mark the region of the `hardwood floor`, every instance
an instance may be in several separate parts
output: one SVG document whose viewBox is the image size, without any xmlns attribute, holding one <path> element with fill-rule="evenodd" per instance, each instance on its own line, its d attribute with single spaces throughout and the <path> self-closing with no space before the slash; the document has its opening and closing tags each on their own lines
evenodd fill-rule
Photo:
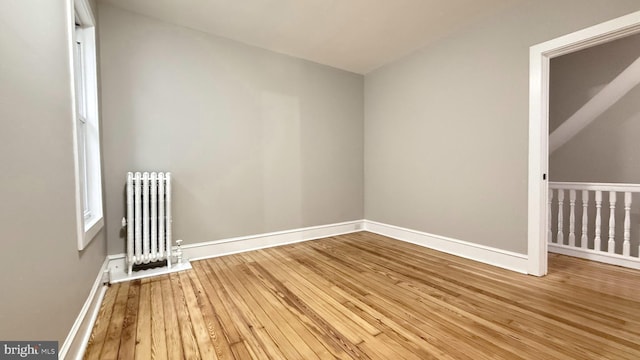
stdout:
<svg viewBox="0 0 640 360">
<path fill-rule="evenodd" d="M 85 359 L 217 359 L 537 359 L 640 359 L 640 272 L 559 255 L 550 255 L 550 274 L 543 278 L 522 275 L 365 232 L 194 262 L 193 270 L 137 281 L 112 285 L 107 292 L 85 355 Z"/>
</svg>

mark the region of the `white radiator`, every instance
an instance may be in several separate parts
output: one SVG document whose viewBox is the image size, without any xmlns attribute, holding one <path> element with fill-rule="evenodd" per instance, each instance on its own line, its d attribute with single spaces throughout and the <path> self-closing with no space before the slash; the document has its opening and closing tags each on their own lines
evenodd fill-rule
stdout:
<svg viewBox="0 0 640 360">
<path fill-rule="evenodd" d="M 126 220 L 127 234 L 127 248 L 126 261 L 128 268 L 128 274 L 131 275 L 133 265 L 167 260 L 167 268 L 171 268 L 172 230 L 171 203 L 171 173 L 128 172 L 127 177 L 127 216 Z"/>
</svg>

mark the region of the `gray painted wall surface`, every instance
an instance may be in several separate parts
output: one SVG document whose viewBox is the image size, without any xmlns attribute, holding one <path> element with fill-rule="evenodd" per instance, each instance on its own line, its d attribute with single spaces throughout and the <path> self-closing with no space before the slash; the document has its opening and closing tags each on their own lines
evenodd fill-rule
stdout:
<svg viewBox="0 0 640 360">
<path fill-rule="evenodd" d="M 2 241 L 0 281 L 2 288 L 0 292 L 0 340 L 57 340 L 61 346 L 80 311 L 106 255 L 105 237 L 101 233 L 82 253 L 77 250 L 75 215 L 72 122 L 65 0 L 16 0 L 0 2 L 0 117 L 2 124 L 0 135 L 0 199 L 0 227 Z"/>
<path fill-rule="evenodd" d="M 549 131 L 552 132 L 585 104 L 607 84 L 612 80 L 634 61 L 640 57 L 640 35 L 635 35 L 555 58 L 551 60 L 550 75 Z"/>
<path fill-rule="evenodd" d="M 403 59 L 374 71 L 365 77 L 365 218 L 520 253 L 527 253 L 528 90 L 530 46 L 640 9 L 640 2 L 633 0 L 547 0 L 523 2 L 474 24 Z"/>
<path fill-rule="evenodd" d="M 174 177 L 174 237 L 193 243 L 253 234 L 361 219 L 363 215 L 363 80 L 362 76 L 263 50 L 166 23 L 101 4 L 100 9 L 101 38 L 103 127 L 108 229 L 108 252 L 112 254 L 124 252 L 125 240 L 120 228 L 120 220 L 125 212 L 124 187 L 126 172 L 133 170 L 171 170 Z"/>
<path fill-rule="evenodd" d="M 640 87 L 636 87 L 627 94 L 593 122 L 550 156 L 549 167 L 551 181 L 611 182 L 632 183 L 640 183 Z M 585 103 L 632 62 L 640 56 L 640 34 L 557 58 L 551 61 L 550 104 L 550 125 L 558 126 Z"/>
</svg>

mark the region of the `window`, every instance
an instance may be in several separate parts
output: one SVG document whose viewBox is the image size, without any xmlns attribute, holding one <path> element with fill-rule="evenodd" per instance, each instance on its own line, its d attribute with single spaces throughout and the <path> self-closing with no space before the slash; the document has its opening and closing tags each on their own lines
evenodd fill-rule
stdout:
<svg viewBox="0 0 640 360">
<path fill-rule="evenodd" d="M 71 55 L 74 114 L 73 118 L 74 124 L 76 176 L 76 201 L 78 212 L 78 250 L 84 249 L 103 226 L 102 195 L 99 131 L 95 34 L 95 23 L 88 0 L 75 0 L 72 19 L 71 44 Z"/>
</svg>

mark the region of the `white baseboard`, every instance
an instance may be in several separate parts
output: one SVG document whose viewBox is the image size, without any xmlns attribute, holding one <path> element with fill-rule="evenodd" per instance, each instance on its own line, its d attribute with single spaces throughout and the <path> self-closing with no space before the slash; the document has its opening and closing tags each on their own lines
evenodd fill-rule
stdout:
<svg viewBox="0 0 640 360">
<path fill-rule="evenodd" d="M 90 291 L 89 295 L 82 308 L 67 337 L 61 347 L 59 353 L 59 358 L 62 359 L 76 360 L 82 359 L 97 317 L 105 293 L 107 288 L 103 282 L 103 276 L 108 267 L 108 261 L 106 258 Z"/>
<path fill-rule="evenodd" d="M 227 255 L 295 243 L 361 231 L 363 220 L 356 220 L 347 222 L 316 226 L 275 232 L 262 234 L 239 237 L 216 241 L 184 245 L 183 252 L 188 259 L 193 260 L 197 260 Z"/>
<path fill-rule="evenodd" d="M 191 244 L 182 245 L 183 258 L 190 261 L 222 256 L 227 255 L 306 241 L 360 231 L 363 227 L 363 220 L 356 220 L 347 222 L 302 228 L 255 235 Z M 184 270 L 178 268 L 156 272 L 149 270 L 137 274 L 133 277 L 128 277 L 124 263 L 125 254 L 108 255 L 109 263 L 108 267 L 111 275 L 111 283 L 159 275 L 165 273 Z"/>
<path fill-rule="evenodd" d="M 382 235 L 423 246 L 436 250 L 496 266 L 522 273 L 527 273 L 527 263 L 528 259 L 526 255 L 516 253 L 459 240 L 367 220 L 356 220 L 347 222 L 302 228 L 205 242 L 183 245 L 183 258 L 190 261 L 222 256 L 323 238 L 366 230 Z M 124 254 L 108 255 L 111 283 L 153 276 L 185 269 L 179 268 L 168 270 L 148 271 L 138 273 L 133 277 L 128 277 L 124 263 Z"/>
<path fill-rule="evenodd" d="M 514 271 L 526 274 L 528 269 L 528 259 L 527 255 L 512 252 L 459 240 L 409 229 L 368 220 L 364 220 L 364 226 L 365 230 L 385 236 L 411 243 L 454 255 Z"/>
<path fill-rule="evenodd" d="M 606 252 L 580 248 L 564 245 L 552 243 L 548 243 L 548 251 L 551 252 L 576 257 L 604 263 L 626 267 L 640 270 L 640 258 L 631 258 L 617 254 L 613 254 Z"/>
</svg>

